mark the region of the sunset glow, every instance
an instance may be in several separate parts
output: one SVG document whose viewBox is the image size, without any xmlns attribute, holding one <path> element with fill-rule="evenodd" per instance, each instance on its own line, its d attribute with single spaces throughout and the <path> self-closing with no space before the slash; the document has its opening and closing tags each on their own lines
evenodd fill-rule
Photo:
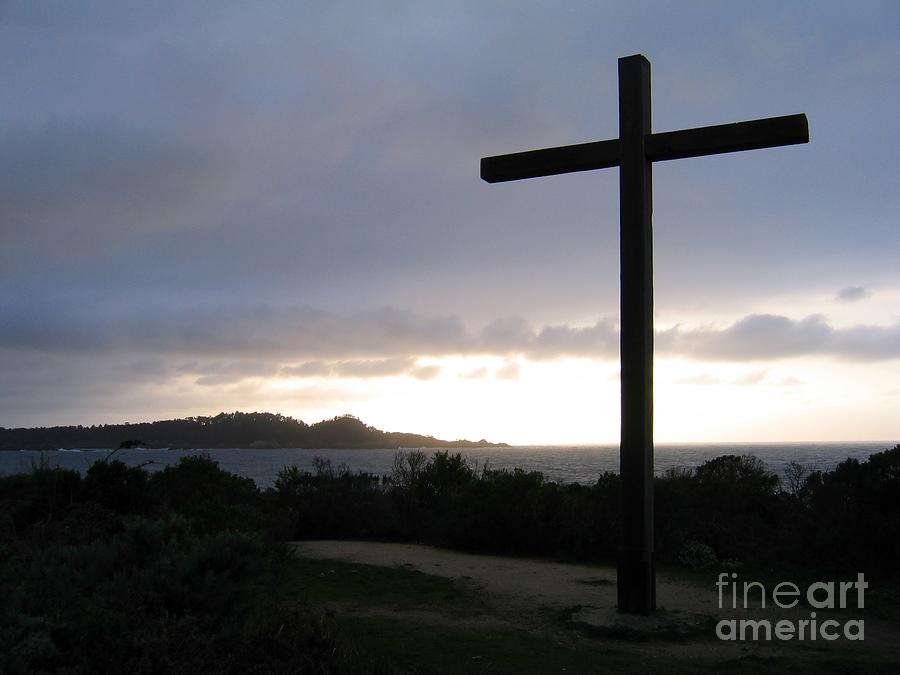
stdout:
<svg viewBox="0 0 900 675">
<path fill-rule="evenodd" d="M 504 4 L 464 3 L 456 5 L 289 6 L 224 4 L 221 13 L 189 2 L 178 22 L 153 4 L 128 13 L 112 4 L 41 12 L 22 2 L 0 15 L 0 82 L 5 96 L 0 125 L 0 427 L 116 423 L 241 410 L 279 412 L 310 422 L 348 413 L 382 429 L 521 444 L 616 443 L 619 435 L 619 201 L 617 168 L 487 186 L 478 176 L 481 156 L 617 137 L 616 58 L 642 51 L 653 64 L 653 130 L 663 131 L 805 112 L 811 121 L 809 144 L 659 163 L 653 169 L 656 353 L 655 434 L 664 441 L 895 440 L 900 436 L 900 166 L 897 161 L 900 78 L 896 5 L 768 4 L 684 7 L 667 4 L 585 3 L 566 13 L 548 5 L 515 12 Z"/>
</svg>

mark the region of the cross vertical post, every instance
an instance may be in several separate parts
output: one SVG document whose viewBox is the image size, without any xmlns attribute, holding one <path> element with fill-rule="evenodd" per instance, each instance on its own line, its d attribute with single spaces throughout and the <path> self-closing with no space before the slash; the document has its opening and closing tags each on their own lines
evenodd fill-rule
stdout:
<svg viewBox="0 0 900 675">
<path fill-rule="evenodd" d="M 655 608 L 655 580 L 653 550 L 653 480 L 654 476 L 653 419 L 653 295 L 652 236 L 652 163 L 647 154 L 645 144 L 651 133 L 650 61 L 640 55 L 618 59 L 619 88 L 620 198 L 620 316 L 621 416 L 620 470 L 622 488 L 622 514 L 623 544 L 619 554 L 617 591 L 619 612 L 648 613 Z"/>
<path fill-rule="evenodd" d="M 656 608 L 653 518 L 654 451 L 653 446 L 653 348 L 652 162 L 673 160 L 809 142 L 808 122 L 805 113 L 661 133 L 651 133 L 650 63 L 640 54 L 618 59 L 620 138 L 481 158 L 481 178 L 493 183 L 615 167 L 620 170 L 620 285 L 621 415 L 620 471 L 622 490 L 622 541 L 618 561 L 618 608 L 619 612 L 647 614 Z"/>
</svg>

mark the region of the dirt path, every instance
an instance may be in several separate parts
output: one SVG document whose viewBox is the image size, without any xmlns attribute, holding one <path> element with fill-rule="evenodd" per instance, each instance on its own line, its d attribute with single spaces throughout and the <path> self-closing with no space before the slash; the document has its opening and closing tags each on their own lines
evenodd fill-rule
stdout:
<svg viewBox="0 0 900 675">
<path fill-rule="evenodd" d="M 293 543 L 298 554 L 307 557 L 335 559 L 373 565 L 393 567 L 401 566 L 434 575 L 456 579 L 469 587 L 489 592 L 508 604 L 557 609 L 578 606 L 601 608 L 614 608 L 616 601 L 616 572 L 614 568 L 559 563 L 524 559 L 471 554 L 421 545 L 349 541 L 313 541 Z M 710 614 L 717 599 L 715 592 L 704 592 L 696 586 L 662 578 L 659 585 L 660 604 L 667 610 L 704 612 Z"/>
<path fill-rule="evenodd" d="M 580 565 L 464 553 L 422 545 L 351 541 L 307 541 L 293 543 L 296 553 L 304 557 L 336 560 L 387 567 L 401 567 L 453 579 L 464 586 L 484 594 L 504 617 L 519 616 L 524 620 L 539 621 L 549 610 L 557 616 L 565 610 L 572 621 L 586 625 L 614 639 L 629 635 L 680 634 L 691 639 L 680 640 L 679 651 L 692 651 L 691 643 L 702 642 L 704 651 L 720 652 L 747 649 L 747 643 L 716 641 L 713 627 L 720 619 L 734 617 L 772 620 L 809 618 L 809 610 L 763 610 L 758 608 L 731 614 L 718 608 L 718 594 L 713 582 L 700 584 L 659 574 L 657 584 L 658 612 L 649 617 L 621 615 L 616 612 L 616 569 L 609 567 Z M 816 641 L 816 648 L 874 648 L 900 656 L 896 627 L 866 616 L 866 643 Z M 803 645 L 795 641 L 773 642 L 756 642 L 754 651 L 776 651 Z M 827 617 L 820 611 L 820 621 Z M 834 616 L 846 620 L 849 616 Z"/>
</svg>

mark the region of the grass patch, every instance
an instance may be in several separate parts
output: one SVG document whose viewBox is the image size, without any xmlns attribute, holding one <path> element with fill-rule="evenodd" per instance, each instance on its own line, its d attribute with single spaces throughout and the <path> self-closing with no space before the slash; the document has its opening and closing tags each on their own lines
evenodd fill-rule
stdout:
<svg viewBox="0 0 900 675">
<path fill-rule="evenodd" d="M 897 667 L 887 656 L 853 651 L 827 651 L 788 646 L 784 652 L 762 656 L 751 653 L 705 651 L 704 643 L 714 650 L 718 645 L 712 625 L 702 624 L 685 633 L 655 634 L 645 641 L 640 635 L 620 634 L 570 622 L 574 609 L 535 608 L 533 615 L 509 615 L 485 602 L 480 595 L 459 585 L 453 580 L 402 568 L 389 568 L 336 561 L 298 558 L 289 562 L 287 576 L 279 581 L 278 593 L 331 609 L 330 616 L 340 635 L 364 657 L 355 663 L 368 663 L 374 672 L 399 673 L 688 673 L 790 673 L 796 675 L 819 673 L 894 673 Z M 681 651 L 659 650 L 664 642 Z"/>
<path fill-rule="evenodd" d="M 392 568 L 330 560 L 303 558 L 293 558 L 286 567 L 280 589 L 281 594 L 312 603 L 336 603 L 363 608 L 378 608 L 394 611 L 433 610 L 437 608 L 440 612 L 457 616 L 472 616 L 486 611 L 487 603 L 481 594 L 461 587 L 453 580 L 399 567 Z"/>
<path fill-rule="evenodd" d="M 723 660 L 707 657 L 679 658 L 655 651 L 648 652 L 623 649 L 576 635 L 545 631 L 483 629 L 426 624 L 395 617 L 337 617 L 341 631 L 349 636 L 386 672 L 434 674 L 493 673 L 539 674 L 552 673 L 620 673 L 665 674 L 672 673 L 699 674 L 712 673 L 813 675 L 832 673 L 889 675 L 897 672 L 897 663 L 881 658 L 849 653 L 800 652 L 770 657 L 751 655 Z"/>
<path fill-rule="evenodd" d="M 486 631 L 482 628 L 469 628 L 418 623 L 400 618 L 344 617 L 337 620 L 341 628 L 349 634 L 376 660 L 392 673 L 552 673 L 557 672 L 581 673 L 614 672 L 629 673 L 648 672 L 644 664 L 633 655 L 604 650 L 601 646 L 576 640 L 566 635 L 557 636 L 514 629 Z"/>
<path fill-rule="evenodd" d="M 753 655 L 744 656 L 738 659 L 717 662 L 708 672 L 722 672 L 751 675 L 775 675 L 781 673 L 790 673 L 790 675 L 819 675 L 823 673 L 854 675 L 863 673 L 867 675 L 896 675 L 898 666 L 896 662 L 862 655 L 841 653 L 833 654 L 809 653 L 809 654 L 778 657 L 764 657 Z"/>
</svg>

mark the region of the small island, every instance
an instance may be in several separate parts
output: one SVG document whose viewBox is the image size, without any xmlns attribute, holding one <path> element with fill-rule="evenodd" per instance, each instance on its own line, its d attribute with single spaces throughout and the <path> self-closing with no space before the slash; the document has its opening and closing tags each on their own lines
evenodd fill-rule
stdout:
<svg viewBox="0 0 900 675">
<path fill-rule="evenodd" d="M 61 448 L 114 448 L 131 447 L 160 448 L 237 448 L 260 449 L 287 448 L 324 449 L 422 448 L 461 448 L 510 447 L 504 443 L 492 443 L 485 440 L 473 441 L 459 439 L 450 441 L 419 434 L 383 431 L 366 424 L 353 415 L 342 415 L 310 425 L 288 416 L 264 412 L 224 412 L 214 416 L 203 416 L 151 422 L 85 426 L 77 425 L 33 428 L 0 429 L 0 450 L 55 450 Z"/>
</svg>

